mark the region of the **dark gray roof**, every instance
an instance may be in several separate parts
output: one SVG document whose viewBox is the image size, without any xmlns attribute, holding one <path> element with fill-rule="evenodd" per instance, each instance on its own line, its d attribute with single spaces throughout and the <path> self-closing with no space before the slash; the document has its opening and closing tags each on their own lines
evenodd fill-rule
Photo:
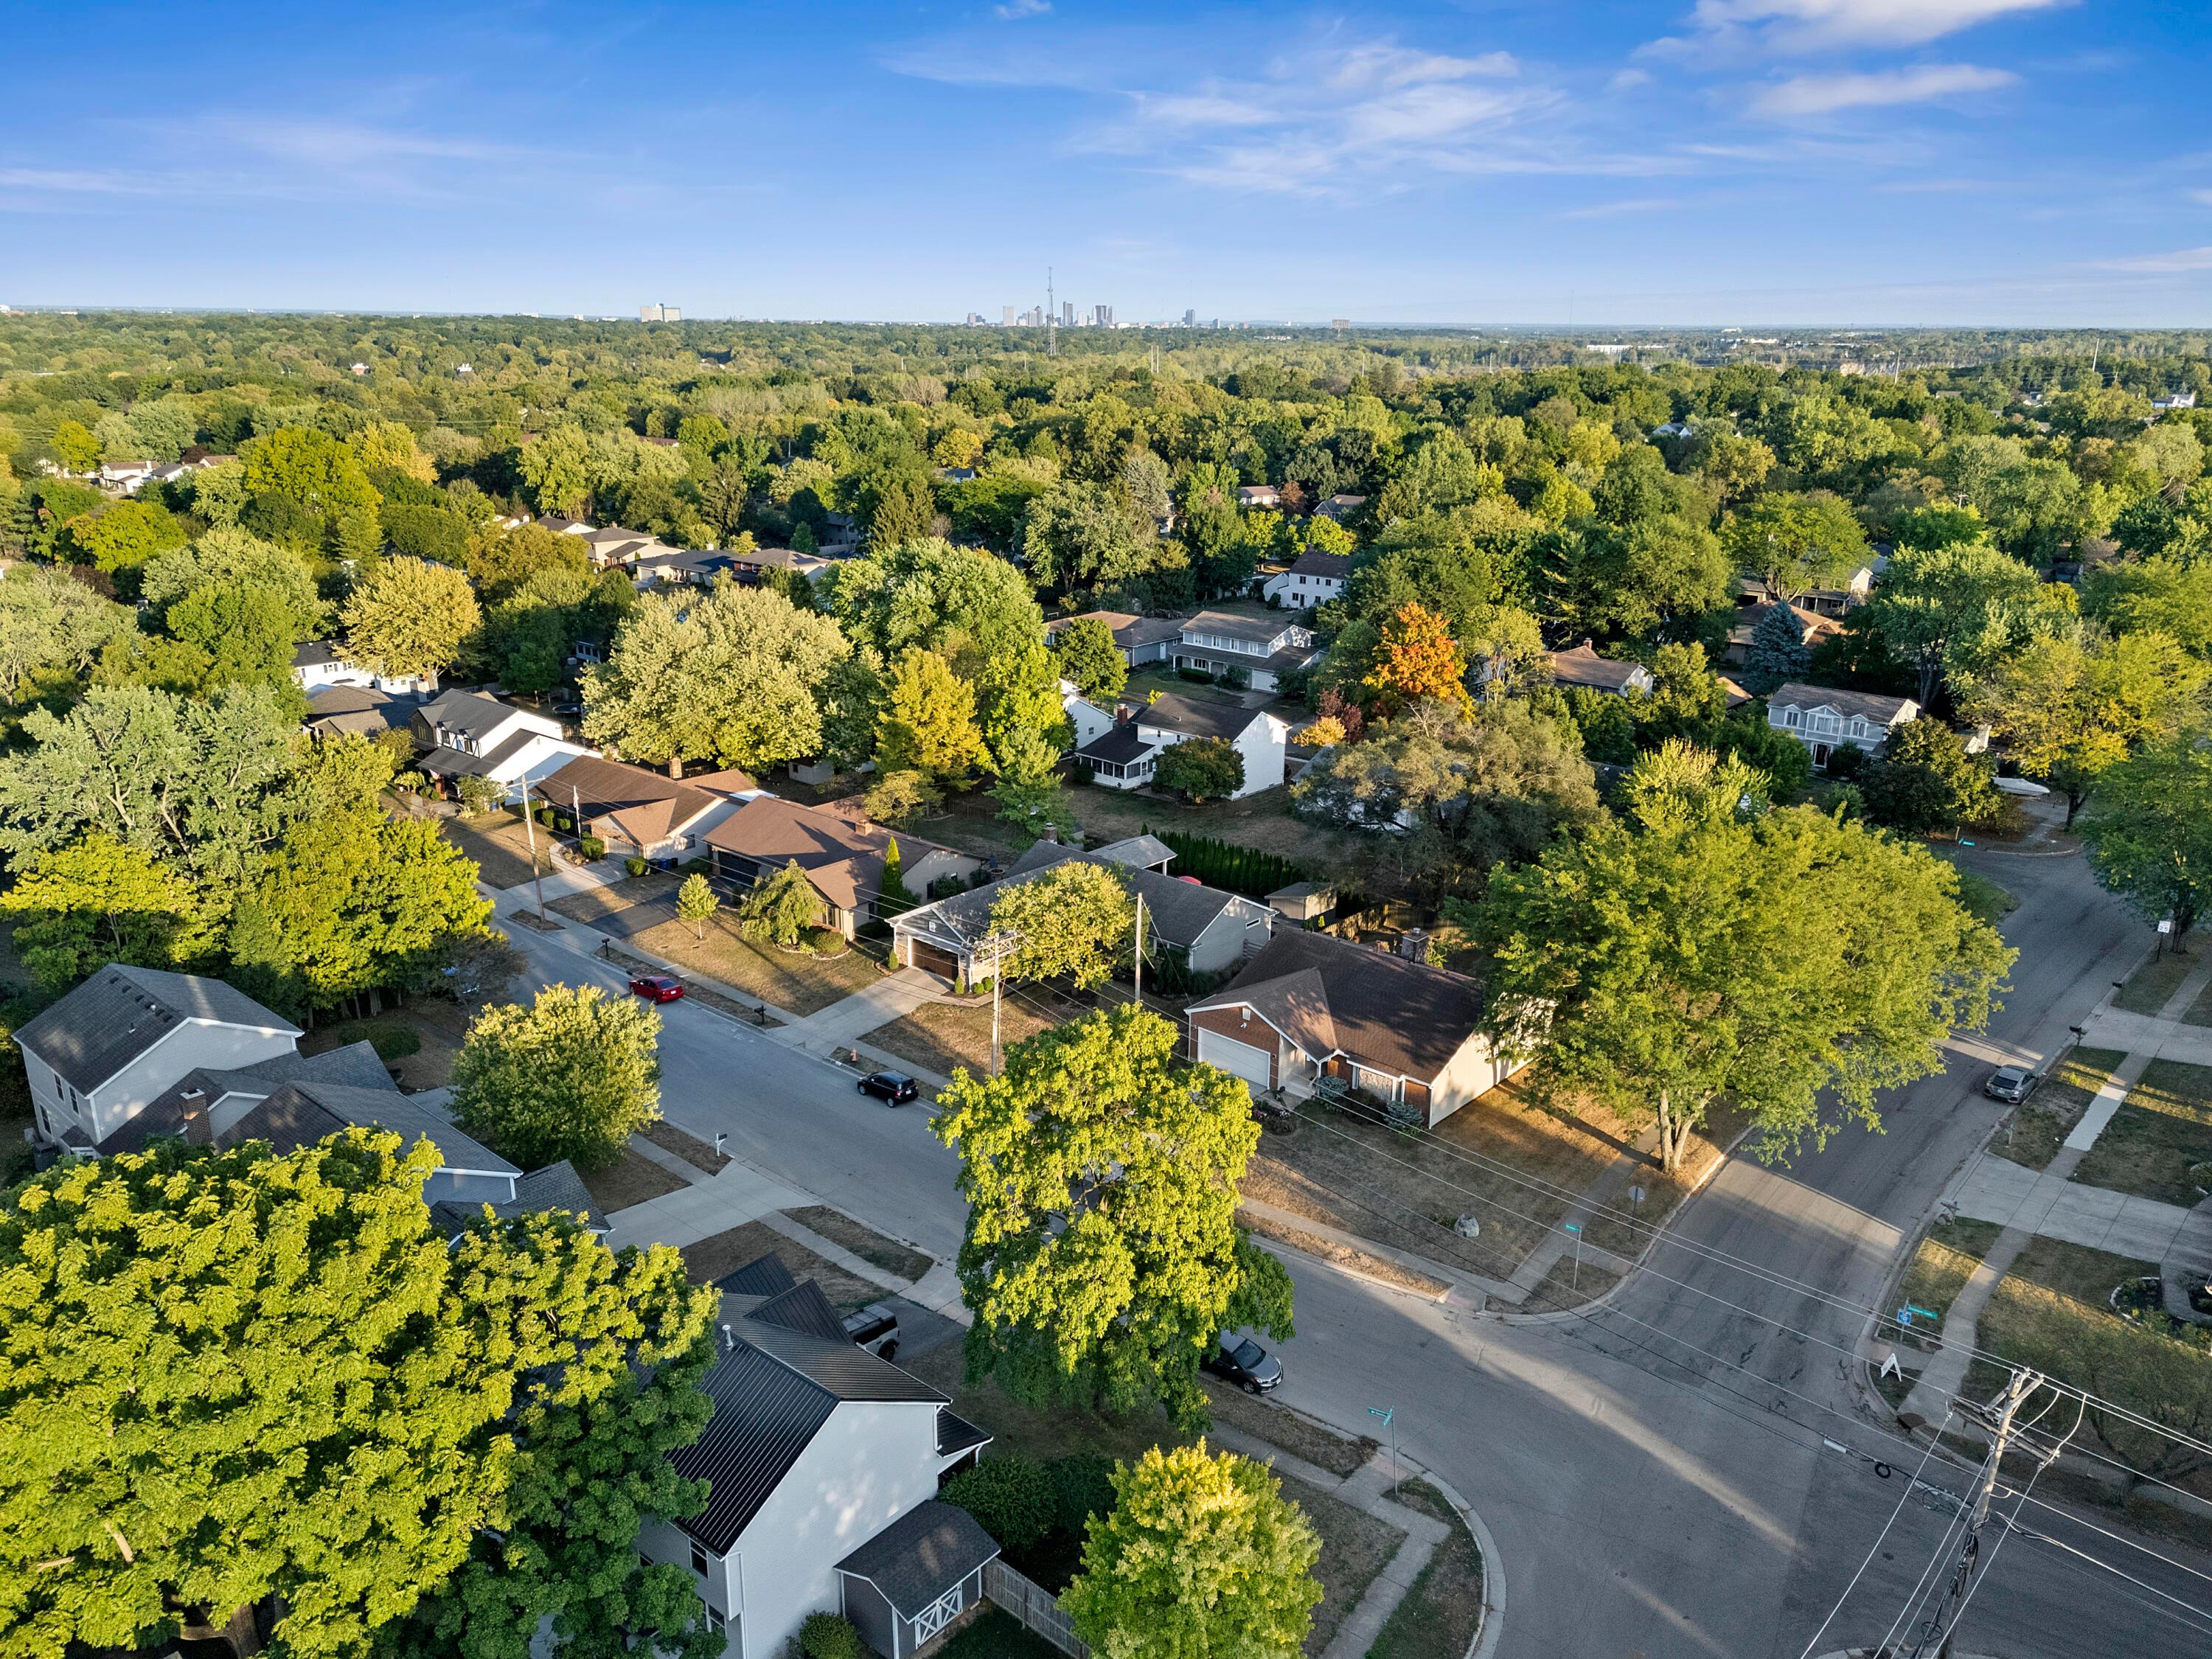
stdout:
<svg viewBox="0 0 2212 1659">
<path fill-rule="evenodd" d="M 296 667 L 316 666 L 343 660 L 343 653 L 326 641 L 312 641 L 301 643 L 295 647 L 292 665 Z"/>
<path fill-rule="evenodd" d="M 670 1454 L 678 1474 L 708 1483 L 708 1501 L 702 1513 L 678 1522 L 682 1529 L 719 1555 L 726 1553 L 836 1409 L 839 1401 L 833 1394 L 749 1342 L 738 1341 L 725 1348 L 700 1384 L 714 1403 L 713 1413 L 698 1440 Z"/>
<path fill-rule="evenodd" d="M 773 1297 L 792 1288 L 796 1281 L 779 1256 L 771 1251 L 714 1282 L 717 1289 L 726 1292 L 766 1297 Z"/>
<path fill-rule="evenodd" d="M 488 751 L 474 755 L 460 750 L 441 746 L 430 749 L 418 763 L 422 771 L 441 775 L 489 775 L 543 733 L 527 729 L 504 740 Z"/>
<path fill-rule="evenodd" d="M 948 1407 L 939 1408 L 937 1419 L 937 1451 L 939 1457 L 947 1457 L 989 1442 L 993 1437 L 988 1431 L 958 1416 Z"/>
<path fill-rule="evenodd" d="M 840 1327 L 835 1340 L 760 1320 L 760 1310 L 781 1297 L 763 1303 L 737 1293 L 725 1293 L 722 1308 L 725 1346 L 701 1384 L 714 1403 L 714 1412 L 699 1441 L 671 1455 L 678 1474 L 709 1482 L 708 1507 L 679 1526 L 717 1553 L 726 1553 L 842 1401 L 947 1403 L 945 1395 L 852 1343 Z M 769 1255 L 739 1271 L 749 1276 L 775 1257 Z"/>
<path fill-rule="evenodd" d="M 1858 715 L 1882 726 L 1893 724 L 1907 708 L 1915 706 L 1910 698 L 1815 686 L 1793 682 L 1780 685 L 1768 696 L 1769 707 L 1828 708 L 1846 717 Z"/>
<path fill-rule="evenodd" d="M 988 931 L 989 915 L 999 896 L 1010 886 L 1023 884 L 1060 866 L 1078 860 L 1112 871 L 1129 890 L 1144 897 L 1148 932 L 1167 945 L 1186 947 L 1193 944 L 1221 914 L 1238 902 L 1237 896 L 1109 857 L 1110 848 L 1093 853 L 1040 842 L 1030 848 L 1012 872 L 996 883 L 910 910 L 894 924 L 901 931 L 917 930 L 939 933 L 965 940 L 981 939 Z"/>
<path fill-rule="evenodd" d="M 445 692 L 422 705 L 420 713 L 427 721 L 482 738 L 523 711 L 483 693 L 457 690 Z"/>
<path fill-rule="evenodd" d="M 1277 615 L 1255 617 L 1235 611 L 1207 610 L 1191 617 L 1181 625 L 1184 633 L 1206 632 L 1259 642 L 1273 641 L 1288 629 L 1296 625 L 1294 619 Z"/>
<path fill-rule="evenodd" d="M 817 1284 L 811 1279 L 794 1283 L 790 1288 L 767 1298 L 751 1310 L 746 1318 L 836 1342 L 848 1343 L 850 1340 L 837 1313 Z"/>
<path fill-rule="evenodd" d="M 1198 700 L 1167 692 L 1136 711 L 1136 722 L 1176 732 L 1186 736 L 1232 739 L 1263 717 L 1263 712 L 1223 702 Z"/>
<path fill-rule="evenodd" d="M 872 1583 L 902 1618 L 914 1618 L 1000 1553 L 1000 1547 L 969 1511 L 932 1498 L 923 1501 L 837 1564 L 836 1571 Z"/>
<path fill-rule="evenodd" d="M 110 963 L 16 1031 L 15 1040 L 81 1092 L 92 1092 L 183 1024 L 196 1021 L 236 1025 L 298 1036 L 299 1029 L 220 979 Z"/>
<path fill-rule="evenodd" d="M 1376 1068 L 1425 1082 L 1434 1079 L 1479 1025 L 1484 1010 L 1481 986 L 1472 978 L 1332 936 L 1280 928 L 1224 991 L 1192 1004 L 1188 1012 L 1248 1005 L 1319 1060 L 1335 1051 Z"/>
<path fill-rule="evenodd" d="M 1075 751 L 1078 760 L 1127 763 L 1148 752 L 1153 745 L 1139 737 L 1133 725 L 1117 725 Z"/>
<path fill-rule="evenodd" d="M 583 1222 L 589 1231 L 605 1232 L 604 1225 L 593 1224 L 590 1216 L 597 1206 L 570 1162 L 562 1160 L 517 1178 L 514 1200 L 489 1205 L 495 1218 L 501 1220 L 550 1211 L 567 1212 Z M 437 1225 L 457 1232 L 477 1220 L 487 1206 L 483 1203 L 445 1200 L 431 1205 L 431 1212 Z"/>
<path fill-rule="evenodd" d="M 398 1094 L 397 1085 L 371 1043 L 363 1041 L 313 1055 L 287 1052 L 239 1069 L 197 1068 L 184 1075 L 108 1136 L 100 1146 L 102 1152 L 142 1152 L 155 1136 L 184 1133 L 185 1095 L 197 1089 L 210 1109 L 229 1094 L 264 1099 L 283 1084 L 298 1081 L 319 1081 Z"/>
<path fill-rule="evenodd" d="M 412 1098 L 390 1091 L 308 1081 L 286 1084 L 250 1110 L 219 1139 L 225 1146 L 250 1139 L 266 1140 L 282 1152 L 315 1143 L 347 1127 L 374 1127 L 398 1133 L 405 1146 L 426 1138 L 439 1150 L 446 1168 L 483 1174 L 520 1176 L 519 1169 Z"/>
<path fill-rule="evenodd" d="M 389 695 L 369 686 L 333 685 L 318 689 L 308 696 L 307 702 L 311 714 L 318 718 L 377 709 L 390 704 L 395 700 Z"/>
<path fill-rule="evenodd" d="M 1307 550 L 1288 567 L 1288 574 L 1313 575 L 1341 580 L 1348 578 L 1352 562 L 1352 556 Z"/>
</svg>

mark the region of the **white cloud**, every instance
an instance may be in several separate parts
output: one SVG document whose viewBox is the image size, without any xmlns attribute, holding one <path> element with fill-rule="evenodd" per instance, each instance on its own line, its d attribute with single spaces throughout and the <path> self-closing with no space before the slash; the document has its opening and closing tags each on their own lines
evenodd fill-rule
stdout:
<svg viewBox="0 0 2212 1659">
<path fill-rule="evenodd" d="M 1637 68 L 1627 68 L 1618 72 L 1608 81 L 1608 89 L 1614 92 L 1623 92 L 1642 88 L 1651 83 L 1654 78 L 1649 71 Z"/>
<path fill-rule="evenodd" d="M 2187 199 L 2203 205 L 2212 206 L 2212 189 L 2195 189 L 2185 192 Z"/>
<path fill-rule="evenodd" d="M 2097 268 L 2109 270 L 2151 274 L 2169 274 L 2212 271 L 2212 245 L 2100 262 Z"/>
<path fill-rule="evenodd" d="M 994 8 L 995 15 L 1003 21 L 1018 21 L 1049 13 L 1052 9 L 1050 0 L 1008 0 L 1007 3 L 998 4 Z"/>
<path fill-rule="evenodd" d="M 1571 221 L 1601 220 L 1671 210 L 1683 205 L 1682 199 L 1675 196 L 1625 199 L 1563 210 L 1553 216 L 1559 219 Z"/>
<path fill-rule="evenodd" d="M 1341 55 L 1338 68 L 1328 80 L 1338 88 L 1394 87 L 1459 80 L 1473 76 L 1510 76 L 1519 72 L 1516 59 L 1502 51 L 1472 58 L 1425 52 L 1386 43 L 1352 48 Z"/>
<path fill-rule="evenodd" d="M 1828 114 L 1849 109 L 1905 105 L 1964 94 L 1990 92 L 2014 84 L 2018 77 L 2006 71 L 1968 64 L 1951 64 L 1853 74 L 1808 75 L 1793 77 L 1759 91 L 1749 106 L 1753 115 L 1784 119 Z"/>
<path fill-rule="evenodd" d="M 1749 37 L 1758 44 L 1776 51 L 1802 52 L 1835 46 L 1917 46 L 2001 18 L 2070 3 L 2070 0 L 1697 0 L 1692 21 L 1709 35 Z"/>
</svg>

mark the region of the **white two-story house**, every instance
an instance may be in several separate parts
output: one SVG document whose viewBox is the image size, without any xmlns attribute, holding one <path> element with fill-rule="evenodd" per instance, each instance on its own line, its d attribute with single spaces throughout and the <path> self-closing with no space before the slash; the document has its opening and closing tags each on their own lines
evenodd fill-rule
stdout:
<svg viewBox="0 0 2212 1659">
<path fill-rule="evenodd" d="M 1814 768 L 1825 769 L 1835 749 L 1849 744 L 1873 756 L 1882 754 L 1893 731 L 1919 716 L 1919 704 L 1909 698 L 1819 687 L 1792 682 L 1778 686 L 1768 698 L 1768 723 L 1772 728 L 1788 732 L 1810 750 Z"/>
<path fill-rule="evenodd" d="M 1160 753 L 1172 744 L 1197 738 L 1218 738 L 1229 742 L 1244 760 L 1244 782 L 1232 798 L 1240 799 L 1285 781 L 1289 723 L 1273 713 L 1162 693 L 1143 706 L 1121 705 L 1110 713 L 1081 698 L 1063 683 L 1063 703 L 1074 729 L 1074 760 L 1089 769 L 1095 782 L 1108 788 L 1134 789 L 1150 783 Z"/>
<path fill-rule="evenodd" d="M 811 1612 L 842 1612 L 885 1659 L 906 1659 L 981 1597 L 981 1570 L 999 1547 L 967 1513 L 936 1500 L 942 1480 L 974 1462 L 988 1437 L 951 1412 L 946 1395 L 852 1342 L 834 1308 L 812 1281 L 799 1281 L 772 1255 L 725 1277 L 716 1362 L 701 1382 L 715 1407 L 700 1440 L 671 1455 L 678 1472 L 710 1485 L 705 1511 L 682 1522 L 647 1522 L 637 1541 L 642 1560 L 687 1567 L 695 1576 L 712 1626 L 726 1633 L 727 1659 L 775 1659 Z"/>
<path fill-rule="evenodd" d="M 1350 556 L 1308 550 L 1286 568 L 1269 577 L 1262 586 L 1262 597 L 1292 610 L 1309 610 L 1343 595 L 1352 562 Z"/>
<path fill-rule="evenodd" d="M 1307 667 L 1320 655 L 1310 629 L 1278 616 L 1252 617 L 1232 611 L 1209 609 L 1185 620 L 1169 651 L 1175 667 L 1200 670 L 1220 676 L 1234 672 L 1243 675 L 1253 690 L 1266 691 L 1278 690 L 1281 675 Z"/>
<path fill-rule="evenodd" d="M 481 692 L 448 691 L 415 710 L 410 726 L 421 757 L 417 763 L 427 775 L 446 781 L 478 775 L 501 787 L 509 800 L 514 799 L 531 785 L 575 757 L 594 755 L 598 751 L 568 738 L 558 719 L 518 708 Z"/>
<path fill-rule="evenodd" d="M 366 688 L 396 696 L 434 694 L 437 689 L 437 676 L 380 676 L 348 659 L 343 647 L 327 641 L 312 641 L 296 645 L 293 659 L 292 678 L 308 695 L 333 687 Z"/>
</svg>

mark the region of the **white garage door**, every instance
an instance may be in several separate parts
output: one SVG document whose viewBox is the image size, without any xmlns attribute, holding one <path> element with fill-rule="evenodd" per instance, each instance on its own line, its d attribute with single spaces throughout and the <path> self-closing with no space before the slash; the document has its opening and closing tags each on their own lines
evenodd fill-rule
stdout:
<svg viewBox="0 0 2212 1659">
<path fill-rule="evenodd" d="M 1201 1028 L 1198 1031 L 1197 1058 L 1246 1080 L 1251 1086 L 1263 1091 L 1270 1087 L 1270 1054 L 1266 1050 Z"/>
</svg>

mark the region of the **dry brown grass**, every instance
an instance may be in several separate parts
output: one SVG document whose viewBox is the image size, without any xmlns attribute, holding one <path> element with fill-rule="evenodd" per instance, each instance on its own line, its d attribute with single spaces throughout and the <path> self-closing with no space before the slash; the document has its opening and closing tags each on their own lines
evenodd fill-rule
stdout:
<svg viewBox="0 0 2212 1659">
<path fill-rule="evenodd" d="M 1322 1550 L 1313 1571 L 1324 1592 L 1316 1608 L 1304 1651 L 1313 1659 L 1323 1653 L 1340 1626 L 1407 1537 L 1401 1528 L 1291 1476 L 1278 1474 L 1284 1495 L 1301 1505 L 1320 1537 Z"/>
<path fill-rule="evenodd" d="M 591 1194 L 597 1212 L 603 1219 L 619 1211 L 678 1189 L 687 1184 L 682 1177 L 627 1148 L 621 1160 L 605 1170 L 579 1172 L 586 1188 Z"/>
<path fill-rule="evenodd" d="M 1405 1267 L 1390 1259 L 1353 1248 L 1255 1212 L 1242 1212 L 1239 1219 L 1249 1231 L 1270 1237 L 1292 1249 L 1401 1289 L 1431 1297 L 1440 1297 L 1450 1287 L 1446 1282 Z M 1249 1180 L 1244 1184 L 1248 1193 L 1253 1184 Z"/>
<path fill-rule="evenodd" d="M 905 1245 L 827 1206 L 805 1206 L 784 1212 L 789 1218 L 890 1274 L 908 1281 L 920 1280 L 934 1263 L 932 1256 Z"/>
<path fill-rule="evenodd" d="M 419 1048 L 389 1062 L 398 1068 L 398 1082 L 404 1089 L 417 1091 L 447 1086 L 471 1018 L 459 1005 L 435 997 L 421 997 L 367 1018 L 319 1026 L 302 1036 L 299 1045 L 301 1054 L 319 1054 L 360 1040 L 375 1041 L 381 1027 L 403 1027 L 417 1037 Z"/>
<path fill-rule="evenodd" d="M 695 1283 L 709 1283 L 771 1252 L 779 1257 L 795 1278 L 814 1279 L 831 1303 L 844 1312 L 866 1306 L 887 1294 L 880 1286 L 848 1273 L 823 1257 L 785 1237 L 763 1220 L 756 1220 L 681 1248 L 688 1276 Z"/>
<path fill-rule="evenodd" d="M 519 815 L 503 809 L 480 815 L 441 818 L 440 833 L 477 863 L 485 884 L 499 890 L 519 886 L 532 878 L 527 833 Z M 538 873 L 551 873 L 550 836 L 542 832 L 537 835 Z"/>
<path fill-rule="evenodd" d="M 989 1072 L 992 1013 L 990 997 L 983 996 L 965 1003 L 926 1002 L 912 1012 L 863 1035 L 860 1040 L 925 1070 L 945 1076 L 963 1066 L 979 1077 Z M 1030 1007 L 1019 997 L 1002 997 L 1000 1013 L 1001 1048 L 1052 1028 L 1054 1023 Z"/>
<path fill-rule="evenodd" d="M 1481 1553 L 1465 1522 L 1437 1491 L 1425 1481 L 1411 1481 L 1401 1488 L 1401 1501 L 1446 1523 L 1451 1530 L 1370 1648 L 1370 1659 L 1462 1659 L 1481 1621 L 1484 1585 Z"/>
</svg>

